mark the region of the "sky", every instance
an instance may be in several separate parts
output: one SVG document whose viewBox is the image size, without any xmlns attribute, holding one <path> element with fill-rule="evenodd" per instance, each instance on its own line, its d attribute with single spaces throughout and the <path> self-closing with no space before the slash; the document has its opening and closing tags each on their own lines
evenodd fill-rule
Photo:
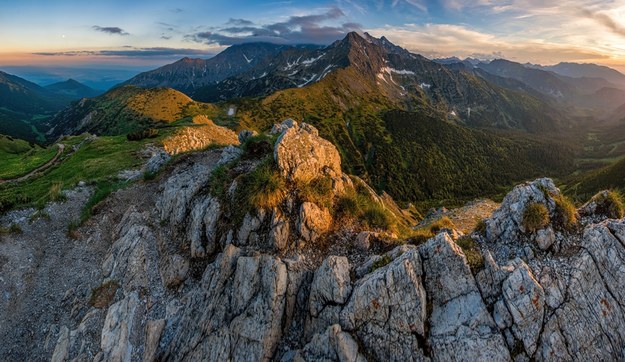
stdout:
<svg viewBox="0 0 625 362">
<path fill-rule="evenodd" d="M 0 0 L 0 68 L 12 66 L 71 67 L 119 69 L 148 69 L 170 63 L 185 56 L 207 58 L 233 44 L 254 41 L 266 41 L 291 44 L 298 43 L 330 44 L 352 30 L 366 32 L 378 37 L 385 36 L 391 41 L 411 51 L 432 58 L 450 57 L 490 59 L 500 58 L 546 65 L 566 61 L 607 65 L 625 72 L 625 0 L 504 0 L 370 0 L 274 1 L 240 0 L 122 0 L 93 1 L 53 0 Z"/>
</svg>

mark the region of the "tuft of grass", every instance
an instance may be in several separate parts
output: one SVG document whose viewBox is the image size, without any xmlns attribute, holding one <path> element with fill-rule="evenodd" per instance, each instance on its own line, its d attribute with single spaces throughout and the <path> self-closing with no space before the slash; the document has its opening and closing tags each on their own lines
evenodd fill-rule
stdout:
<svg viewBox="0 0 625 362">
<path fill-rule="evenodd" d="M 78 226 L 84 224 L 93 214 L 94 207 L 97 205 L 113 192 L 122 188 L 128 184 L 127 182 L 120 182 L 102 181 L 96 185 L 96 189 L 87 202 L 82 210 Z"/>
<path fill-rule="evenodd" d="M 336 201 L 333 209 L 334 217 L 339 219 L 343 218 L 356 217 L 361 214 L 361 206 L 355 193 L 356 192 L 351 192 L 344 195 L 339 196 Z"/>
<path fill-rule="evenodd" d="M 363 223 L 370 228 L 374 228 L 386 230 L 390 230 L 394 229 L 396 225 L 395 220 L 389 211 L 384 207 L 382 205 L 374 204 L 365 209 L 362 215 Z"/>
<path fill-rule="evenodd" d="M 597 204 L 597 212 L 600 214 L 613 219 L 620 219 L 624 217 L 625 211 L 623 199 L 621 193 L 615 190 L 610 190 L 606 191 L 603 191 L 595 195 L 591 200 Z"/>
<path fill-rule="evenodd" d="M 523 220 L 522 222 L 525 229 L 530 232 L 534 232 L 543 228 L 549 224 L 550 220 L 549 214 L 546 206 L 540 203 L 532 202 L 526 206 L 523 216 Z"/>
<path fill-rule="evenodd" d="M 19 225 L 14 223 L 7 227 L 0 227 L 0 234 L 21 234 L 23 231 Z"/>
<path fill-rule="evenodd" d="M 31 215 L 29 219 L 29 223 L 33 223 L 36 220 L 41 218 L 49 221 L 51 218 L 49 214 L 50 213 L 48 213 L 42 209 L 38 209 L 36 212 Z"/>
<path fill-rule="evenodd" d="M 439 231 L 443 229 L 455 229 L 456 227 L 450 218 L 446 216 L 443 216 L 443 217 L 435 221 L 428 226 L 430 230 L 433 234 L 438 234 Z"/>
<path fill-rule="evenodd" d="M 372 271 L 374 271 L 387 265 L 392 262 L 392 258 L 388 255 L 383 255 L 383 256 L 374 262 L 372 266 Z"/>
<path fill-rule="evenodd" d="M 298 194 L 303 202 L 311 202 L 329 209 L 332 207 L 333 195 L 333 183 L 330 177 L 324 176 L 320 176 L 306 183 L 302 183 L 297 186 Z"/>
<path fill-rule="evenodd" d="M 155 179 L 158 173 L 154 172 L 145 171 L 142 176 L 143 180 L 146 181 L 150 181 Z"/>
<path fill-rule="evenodd" d="M 209 192 L 212 196 L 216 197 L 221 200 L 225 200 L 225 196 L 232 179 L 230 176 L 230 168 L 226 165 L 219 165 L 212 171 L 210 181 L 209 188 Z"/>
<path fill-rule="evenodd" d="M 555 204 L 555 208 L 553 220 L 557 226 L 564 230 L 572 230 L 576 227 L 578 219 L 577 218 L 577 211 L 574 204 L 569 198 L 565 196 L 560 194 L 553 197 Z"/>
<path fill-rule="evenodd" d="M 80 221 L 73 221 L 68 224 L 67 229 L 67 236 L 72 239 L 78 239 L 80 235 L 79 231 L 78 233 L 78 228 L 80 227 L 81 223 Z"/>
<path fill-rule="evenodd" d="M 115 281 L 108 281 L 93 289 L 91 295 L 89 303 L 92 306 L 96 308 L 102 309 L 106 308 L 111 305 L 115 297 L 116 292 L 119 287 L 119 283 Z"/>
<path fill-rule="evenodd" d="M 480 235 L 485 236 L 486 234 L 486 223 L 484 219 L 479 219 L 481 220 L 478 220 L 474 229 L 474 232 L 478 233 Z"/>
<path fill-rule="evenodd" d="M 48 198 L 49 200 L 54 202 L 59 201 L 65 201 L 65 197 L 62 193 L 63 186 L 63 182 L 59 181 L 58 182 L 54 182 L 50 187 L 48 194 Z"/>
<path fill-rule="evenodd" d="M 478 245 L 474 239 L 469 236 L 464 236 L 456 240 L 456 244 L 462 249 L 465 256 L 473 274 L 480 270 L 484 265 L 484 261 Z"/>
</svg>

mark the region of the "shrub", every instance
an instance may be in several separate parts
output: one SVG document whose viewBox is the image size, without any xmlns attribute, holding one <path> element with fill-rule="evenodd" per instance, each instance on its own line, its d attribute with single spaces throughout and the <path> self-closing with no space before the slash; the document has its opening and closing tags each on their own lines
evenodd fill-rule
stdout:
<svg viewBox="0 0 625 362">
<path fill-rule="evenodd" d="M 486 227 L 487 229 L 486 223 L 484 219 L 479 219 L 476 224 L 474 228 L 474 232 L 478 233 L 480 235 L 485 236 L 486 234 Z"/>
<path fill-rule="evenodd" d="M 609 218 L 619 219 L 624 217 L 624 207 L 623 198 L 621 194 L 617 191 L 613 190 L 603 191 L 594 196 L 591 200 L 597 204 L 596 212 Z"/>
<path fill-rule="evenodd" d="M 543 228 L 549 224 L 550 220 L 548 211 L 546 207 L 542 203 L 530 202 L 526 207 L 523 216 L 523 225 L 526 230 L 530 232 L 534 232 Z"/>
<path fill-rule="evenodd" d="M 553 198 L 555 202 L 554 221 L 556 225 L 565 230 L 570 230 L 574 229 L 577 224 L 577 211 L 574 204 L 570 199 L 565 196 L 560 194 L 561 195 L 554 196 Z"/>
<path fill-rule="evenodd" d="M 152 128 L 148 128 L 148 129 L 141 130 L 129 133 L 126 136 L 129 141 L 139 141 L 148 138 L 154 138 L 158 136 L 159 132 L 157 129 Z"/>
<path fill-rule="evenodd" d="M 389 256 L 391 255 L 383 255 L 373 263 L 372 267 L 372 271 L 374 271 L 387 265 L 392 262 L 393 259 Z"/>
<path fill-rule="evenodd" d="M 62 193 L 63 182 L 54 182 L 50 188 L 48 195 L 50 201 L 64 201 L 64 197 Z"/>
<path fill-rule="evenodd" d="M 338 197 L 333 208 L 334 212 L 334 216 L 337 218 L 353 217 L 357 217 L 362 213 L 361 208 L 355 193 L 352 192 Z"/>
<path fill-rule="evenodd" d="M 464 236 L 456 240 L 456 244 L 462 249 L 464 253 L 471 270 L 474 274 L 482 268 L 484 264 L 484 260 L 478 245 L 474 239 L 469 236 Z"/>
<path fill-rule="evenodd" d="M 364 210 L 362 217 L 365 225 L 371 228 L 377 228 L 387 230 L 393 229 L 395 226 L 395 221 L 392 215 L 387 209 L 380 205 L 375 204 L 371 206 Z"/>
<path fill-rule="evenodd" d="M 283 199 L 286 194 L 286 186 L 285 181 L 279 173 L 276 168 L 272 158 L 270 158 L 256 167 L 252 172 L 244 176 L 242 185 L 239 190 L 248 203 L 255 208 L 271 208 L 277 206 Z"/>
<path fill-rule="evenodd" d="M 449 217 L 445 216 L 443 216 L 443 217 L 433 222 L 428 226 L 431 232 L 435 235 L 443 229 L 455 229 L 455 225 L 454 224 Z"/>
<path fill-rule="evenodd" d="M 90 299 L 90 305 L 94 307 L 99 309 L 106 308 L 111 304 L 115 297 L 116 292 L 120 285 L 115 281 L 108 281 L 93 289 Z"/>
<path fill-rule="evenodd" d="M 297 188 L 299 197 L 305 202 L 311 202 L 323 207 L 330 208 L 332 207 L 333 195 L 333 183 L 332 179 L 326 176 L 320 176 L 307 183 L 301 183 Z"/>
</svg>

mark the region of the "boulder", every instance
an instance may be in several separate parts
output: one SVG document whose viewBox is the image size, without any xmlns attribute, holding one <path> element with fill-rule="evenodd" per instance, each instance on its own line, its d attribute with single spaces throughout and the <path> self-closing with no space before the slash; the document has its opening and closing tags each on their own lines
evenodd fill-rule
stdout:
<svg viewBox="0 0 625 362">
<path fill-rule="evenodd" d="M 239 143 L 243 144 L 249 139 L 253 137 L 258 135 L 258 132 L 251 130 L 242 130 L 238 135 L 238 139 Z"/>
<path fill-rule="evenodd" d="M 163 283 L 166 287 L 171 288 L 177 287 L 179 285 L 185 280 L 189 271 L 189 262 L 181 256 L 177 254 L 172 255 L 168 255 L 165 262 L 161 272 Z"/>
<path fill-rule="evenodd" d="M 324 175 L 338 176 L 342 174 L 341 169 L 341 160 L 338 151 L 334 145 L 323 138 L 319 137 L 317 129 L 310 125 L 303 123 L 300 125 L 294 124 L 293 127 L 287 128 L 283 131 L 276 142 L 274 150 L 274 156 L 280 172 L 284 177 L 292 181 L 303 182 L 307 182 L 317 177 Z"/>
<path fill-rule="evenodd" d="M 423 270 L 418 250 L 414 249 L 406 252 L 390 263 L 365 276 L 357 282 L 347 304 L 340 313 L 340 324 L 343 330 L 357 336 L 362 345 L 376 360 L 387 361 L 425 360 L 424 350 L 425 346 L 419 342 L 427 335 L 425 326 L 427 318 L 426 311 L 427 299 L 422 280 Z"/>
<path fill-rule="evenodd" d="M 332 222 L 332 217 L 328 209 L 322 208 L 311 202 L 303 202 L 300 208 L 298 225 L 299 233 L 304 240 L 308 242 L 313 242 L 330 229 Z"/>
</svg>

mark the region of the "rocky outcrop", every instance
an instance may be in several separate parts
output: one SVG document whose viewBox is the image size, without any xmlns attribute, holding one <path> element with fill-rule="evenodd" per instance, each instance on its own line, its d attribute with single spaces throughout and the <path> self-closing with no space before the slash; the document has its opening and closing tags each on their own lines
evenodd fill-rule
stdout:
<svg viewBox="0 0 625 362">
<path fill-rule="evenodd" d="M 300 234 L 304 241 L 311 242 L 315 241 L 322 234 L 328 231 L 332 222 L 332 218 L 328 209 L 320 207 L 313 203 L 309 202 L 305 202 L 300 206 L 298 228 Z"/>
<path fill-rule="evenodd" d="M 282 132 L 277 141 L 275 146 L 274 157 L 280 171 L 285 178 L 294 181 L 307 182 L 317 177 L 325 175 L 338 176 L 342 175 L 341 168 L 341 160 L 338 151 L 334 145 L 328 141 L 320 137 L 316 128 L 308 124 L 304 123 L 300 125 L 293 121 L 288 121 L 282 125 Z"/>
<path fill-rule="evenodd" d="M 163 140 L 163 145 L 166 152 L 172 155 L 178 154 L 194 150 L 200 150 L 212 145 L 239 145 L 239 139 L 237 134 L 227 128 L 216 125 L 214 122 L 203 115 L 199 115 L 192 118 L 193 125 L 182 128 L 173 135 Z"/>
</svg>

